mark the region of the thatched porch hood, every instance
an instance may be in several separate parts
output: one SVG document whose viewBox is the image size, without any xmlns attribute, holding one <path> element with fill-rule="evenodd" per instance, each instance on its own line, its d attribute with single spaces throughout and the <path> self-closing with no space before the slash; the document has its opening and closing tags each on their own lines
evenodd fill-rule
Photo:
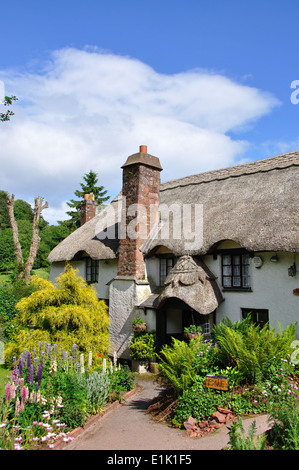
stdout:
<svg viewBox="0 0 299 470">
<path fill-rule="evenodd" d="M 164 283 L 165 288 L 159 297 L 157 306 L 160 308 L 167 299 L 176 298 L 183 301 L 187 305 L 200 314 L 205 315 L 212 313 L 219 305 L 223 300 L 216 278 L 202 260 L 196 259 L 195 261 L 190 255 L 183 255 L 178 261 L 168 275 Z"/>
</svg>

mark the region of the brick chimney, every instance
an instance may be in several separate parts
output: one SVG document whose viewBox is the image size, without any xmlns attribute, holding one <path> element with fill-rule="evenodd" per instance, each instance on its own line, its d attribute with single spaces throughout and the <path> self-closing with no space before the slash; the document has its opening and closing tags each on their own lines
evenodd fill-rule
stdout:
<svg viewBox="0 0 299 470">
<path fill-rule="evenodd" d="M 143 256 L 141 249 L 148 237 L 151 230 L 159 221 L 160 174 L 162 168 L 158 158 L 147 153 L 147 146 L 141 145 L 138 153 L 131 155 L 122 167 L 123 171 L 123 178 L 122 195 L 125 199 L 125 203 L 122 214 L 118 266 L 118 275 L 130 275 L 140 280 L 145 278 L 145 265 Z"/>
<path fill-rule="evenodd" d="M 81 219 L 80 226 L 84 225 L 87 222 L 96 216 L 98 203 L 94 200 L 94 196 L 91 192 L 91 194 L 86 194 L 84 195 L 84 199 L 81 204 Z"/>
</svg>

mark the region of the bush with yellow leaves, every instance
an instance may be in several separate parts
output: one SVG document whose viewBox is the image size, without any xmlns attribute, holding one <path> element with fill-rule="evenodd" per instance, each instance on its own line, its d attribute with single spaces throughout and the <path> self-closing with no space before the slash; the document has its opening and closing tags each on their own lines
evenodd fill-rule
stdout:
<svg viewBox="0 0 299 470">
<path fill-rule="evenodd" d="M 73 344 L 77 345 L 79 352 L 88 357 L 88 352 L 92 351 L 95 362 L 99 361 L 99 354 L 102 358 L 108 354 L 109 335 L 108 330 L 109 323 L 108 316 L 108 309 L 104 301 L 98 299 L 94 287 L 90 285 L 79 275 L 79 271 L 67 265 L 64 272 L 57 279 L 55 284 L 33 275 L 31 282 L 35 291 L 28 297 L 23 298 L 16 306 L 18 312 L 15 318 L 15 333 L 12 340 L 5 346 L 5 362 L 7 366 L 11 366 L 13 357 L 18 358 L 26 348 L 31 353 L 34 349 L 38 349 L 39 341 L 46 342 L 50 344 L 57 344 L 58 350 L 62 348 L 67 351 L 71 350 Z"/>
</svg>

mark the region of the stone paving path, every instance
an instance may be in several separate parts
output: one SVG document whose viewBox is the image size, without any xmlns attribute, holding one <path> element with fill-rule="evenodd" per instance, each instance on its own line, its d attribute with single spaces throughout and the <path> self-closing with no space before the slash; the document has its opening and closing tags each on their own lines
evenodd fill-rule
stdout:
<svg viewBox="0 0 299 470">
<path fill-rule="evenodd" d="M 197 438 L 188 437 L 185 431 L 172 428 L 165 424 L 154 421 L 149 414 L 145 412 L 154 397 L 158 395 L 161 389 L 159 385 L 152 380 L 146 380 L 138 379 L 138 383 L 143 387 L 140 392 L 134 395 L 125 402 L 119 405 L 97 420 L 72 441 L 65 446 L 62 450 L 177 450 L 220 450 L 227 445 L 229 439 L 227 426 L 223 427 L 205 437 Z M 247 429 L 253 421 L 256 421 L 257 433 L 261 434 L 270 427 L 267 415 L 244 420 L 244 428 Z"/>
</svg>

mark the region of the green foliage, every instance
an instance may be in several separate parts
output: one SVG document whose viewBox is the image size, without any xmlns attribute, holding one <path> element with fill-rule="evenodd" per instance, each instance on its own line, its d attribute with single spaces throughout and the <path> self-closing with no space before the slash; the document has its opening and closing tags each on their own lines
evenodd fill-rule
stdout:
<svg viewBox="0 0 299 470">
<path fill-rule="evenodd" d="M 48 381 L 47 392 L 46 396 L 59 396 L 63 405 L 59 413 L 60 418 L 66 425 L 68 430 L 84 425 L 88 417 L 87 411 L 88 407 L 88 390 L 81 378 L 81 375 L 71 370 L 67 372 L 64 371 L 58 372 Z"/>
<path fill-rule="evenodd" d="M 108 330 L 108 315 L 106 303 L 98 300 L 94 287 L 86 283 L 77 270 L 67 266 L 64 272 L 59 277 L 55 286 L 45 279 L 33 276 L 31 283 L 35 290 L 30 296 L 21 300 L 16 306 L 18 313 L 16 317 L 16 332 L 12 340 L 5 347 L 5 362 L 10 365 L 13 356 L 19 357 L 25 348 L 31 351 L 38 346 L 39 341 L 46 341 L 51 344 L 55 343 L 66 350 L 70 350 L 73 344 L 76 344 L 82 353 L 87 353 L 92 350 L 107 355 L 109 337 Z"/>
<path fill-rule="evenodd" d="M 221 369 L 220 371 L 220 375 L 228 378 L 229 388 L 233 388 L 239 385 L 244 379 L 242 372 L 236 367 L 231 367 L 227 366 L 225 369 Z"/>
<path fill-rule="evenodd" d="M 188 344 L 184 341 L 180 341 L 174 338 L 171 346 L 167 345 L 163 346 L 159 355 L 159 367 L 162 374 L 166 377 L 173 387 L 178 395 L 182 394 L 184 390 L 185 390 L 192 386 L 196 380 L 197 371 L 195 365 L 197 363 L 200 352 L 200 346 L 202 343 L 202 337 L 191 340 Z"/>
<path fill-rule="evenodd" d="M 205 388 L 203 380 L 199 380 L 199 381 L 190 386 L 183 391 L 178 398 L 175 413 L 171 423 L 180 428 L 186 420 L 191 416 L 195 419 L 201 421 L 210 417 L 213 413 L 217 411 L 217 406 L 221 406 L 223 404 L 222 393 L 214 390 Z"/>
<path fill-rule="evenodd" d="M 143 324 L 144 322 L 144 320 L 140 317 L 136 317 L 134 320 L 133 318 L 132 325 Z"/>
<path fill-rule="evenodd" d="M 8 228 L 6 229 L 0 230 L 0 271 L 9 271 L 15 267 L 16 260 L 13 241 L 12 234 L 12 229 Z"/>
<path fill-rule="evenodd" d="M 104 374 L 95 371 L 93 372 L 84 374 L 81 379 L 84 383 L 87 393 L 87 412 L 90 414 L 95 414 L 99 413 L 107 402 L 110 389 L 109 387 L 110 381 L 108 375 Z"/>
<path fill-rule="evenodd" d="M 282 405 L 277 406 L 273 406 L 271 413 L 271 417 L 274 421 L 271 431 L 271 442 L 275 450 L 299 450 L 299 410 L 296 402 L 293 398 Z"/>
<path fill-rule="evenodd" d="M 10 110 L 9 110 L 5 113 L 0 112 L 0 121 L 4 122 L 5 121 L 9 121 L 11 116 L 15 115 L 14 114 L 14 112 Z M 13 103 L 13 101 L 17 101 L 18 99 L 17 97 L 13 95 L 14 96 L 5 96 L 3 102 L 4 106 L 11 106 Z"/>
<path fill-rule="evenodd" d="M 296 340 L 291 343 L 292 352 L 291 355 L 291 362 L 297 366 L 299 365 L 299 340 Z"/>
<path fill-rule="evenodd" d="M 17 364 L 15 361 L 10 380 L 8 377 L 3 396 L 0 400 L 0 449 L 35 449 L 37 444 L 49 443 L 61 436 L 65 438 L 66 434 L 60 431 L 68 431 L 79 426 L 83 426 L 90 415 L 101 412 L 109 400 L 121 398 L 124 392 L 134 387 L 135 376 L 130 371 L 126 364 L 123 368 L 114 361 L 114 368 L 108 369 L 100 367 L 100 372 L 89 370 L 81 373 L 78 363 L 79 358 L 77 345 L 73 345 L 70 352 L 58 349 L 57 345 L 51 345 L 46 343 L 40 344 L 33 357 L 27 349 L 21 355 Z"/>
<path fill-rule="evenodd" d="M 98 179 L 97 174 L 90 169 L 89 173 L 85 174 L 83 178 L 84 182 L 80 184 L 82 190 L 75 190 L 74 195 L 80 199 L 76 200 L 73 199 L 67 203 L 70 208 L 75 210 L 68 211 L 67 213 L 72 219 L 63 222 L 73 230 L 81 226 L 80 225 L 81 215 L 80 211 L 81 203 L 85 194 L 93 193 L 94 197 L 98 204 L 100 206 L 109 199 L 109 196 L 106 196 L 107 192 L 104 188 L 104 186 L 97 186 Z"/>
<path fill-rule="evenodd" d="M 248 431 L 248 435 L 246 435 L 244 428 L 242 419 L 239 418 L 238 422 L 233 423 L 229 429 L 229 450 L 265 450 L 267 442 L 267 438 L 266 435 L 256 435 L 257 429 L 255 421 L 251 424 Z M 238 431 L 239 427 L 241 432 L 240 434 Z"/>
<path fill-rule="evenodd" d="M 189 327 L 185 327 L 184 330 L 185 333 L 201 333 L 202 331 L 202 327 L 195 325 L 190 325 Z"/>
<path fill-rule="evenodd" d="M 239 371 L 243 374 L 245 380 L 251 383 L 256 383 L 268 377 L 272 374 L 274 369 L 280 367 L 280 357 L 287 357 L 291 350 L 291 344 L 295 336 L 295 324 L 288 326 L 283 332 L 281 328 L 280 333 L 266 325 L 261 329 L 253 323 L 249 323 L 246 319 L 246 329 L 240 325 L 234 328 L 224 323 L 219 326 L 214 333 L 215 339 L 219 347 L 218 361 L 226 366 L 237 367 Z"/>
<path fill-rule="evenodd" d="M 17 302 L 18 298 L 6 289 L 2 288 L 0 291 L 0 341 L 4 341 L 6 342 L 8 338 L 12 335 L 13 331 L 13 319 L 17 312 L 15 306 Z"/>
<path fill-rule="evenodd" d="M 40 242 L 36 258 L 34 262 L 33 268 L 36 269 L 43 267 L 49 266 L 47 259 L 50 251 L 62 240 L 71 233 L 70 229 L 64 222 L 57 225 L 49 225 L 40 214 L 39 225 L 39 230 Z M 16 265 L 15 251 L 8 213 L 7 204 L 7 192 L 0 190 L 0 271 L 9 271 L 14 269 Z M 18 198 L 14 205 L 14 214 L 18 227 L 19 239 L 22 249 L 23 258 L 27 259 L 29 252 L 31 242 L 32 232 L 33 210 L 30 204 Z"/>
<path fill-rule="evenodd" d="M 205 387 L 205 377 L 197 377 L 197 381 L 190 387 L 183 392 L 178 398 L 176 409 L 172 421 L 176 426 L 181 427 L 190 415 L 197 420 L 201 421 L 210 418 L 213 413 L 217 411 L 217 407 L 223 407 L 231 410 L 234 414 L 238 415 L 255 414 L 267 412 L 268 408 L 267 402 L 262 394 L 260 390 L 254 388 L 245 390 L 241 393 L 233 391 L 228 392 L 211 389 Z"/>
<path fill-rule="evenodd" d="M 117 399 L 121 399 L 124 392 L 128 391 L 133 389 L 135 384 L 135 377 L 133 373 L 129 369 L 128 365 L 125 365 L 120 368 L 113 371 L 109 376 L 109 397 L 110 401 Z"/>
<path fill-rule="evenodd" d="M 132 340 L 130 346 L 129 346 L 131 354 L 132 359 L 139 361 L 148 361 L 152 359 L 155 355 L 155 350 L 156 346 L 155 341 L 155 334 L 152 332 L 147 332 L 149 333 L 136 334 Z"/>
</svg>

